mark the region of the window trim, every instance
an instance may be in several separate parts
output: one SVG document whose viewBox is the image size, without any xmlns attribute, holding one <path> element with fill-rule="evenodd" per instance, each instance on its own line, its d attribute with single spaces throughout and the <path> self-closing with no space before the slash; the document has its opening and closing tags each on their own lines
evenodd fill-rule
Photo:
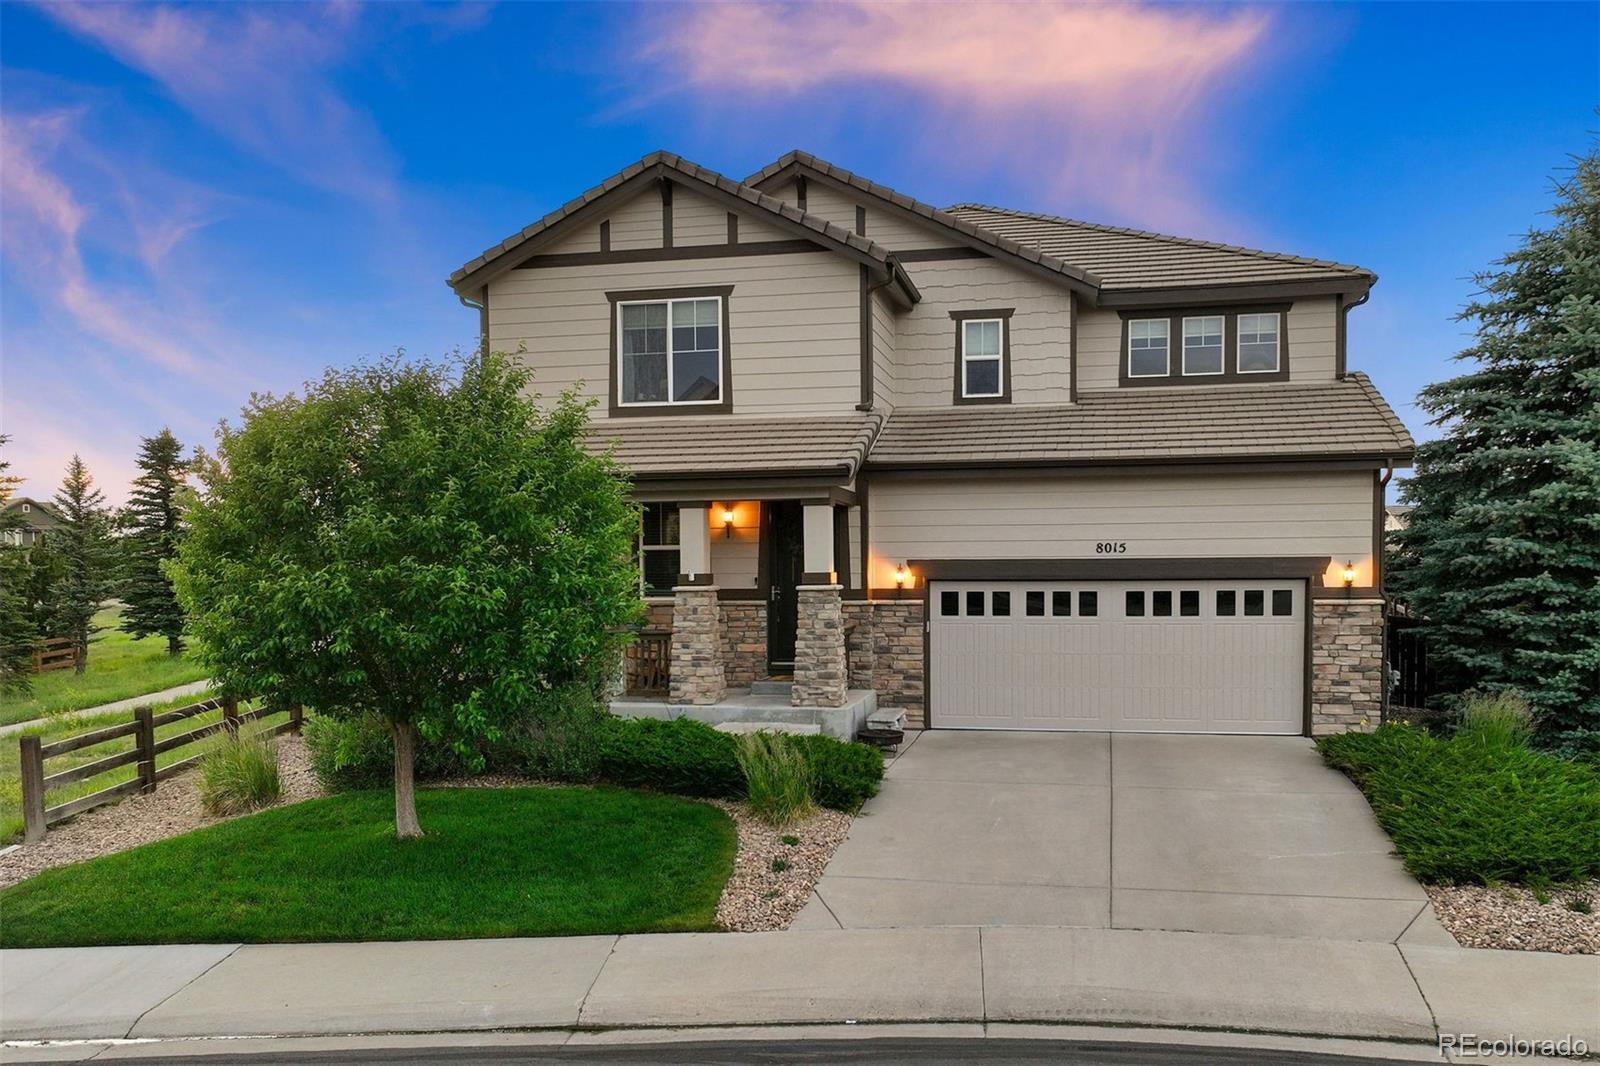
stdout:
<svg viewBox="0 0 1600 1066">
<path fill-rule="evenodd" d="M 733 412 L 733 383 L 731 367 L 730 303 L 734 285 L 605 292 L 610 306 L 609 414 L 613 417 L 720 414 Z M 621 397 L 621 309 L 624 304 L 668 302 L 668 353 L 670 381 L 671 339 L 671 301 L 716 298 L 720 304 L 720 353 L 721 395 L 718 401 L 673 401 L 669 399 L 663 402 L 623 403 Z"/>
<path fill-rule="evenodd" d="M 954 339 L 954 364 L 953 403 L 957 405 L 1010 403 L 1012 399 L 1011 376 L 1011 337 L 1010 320 L 1015 308 L 955 310 L 948 313 L 955 324 Z M 995 394 L 967 395 L 966 390 L 965 363 L 965 335 L 967 322 L 992 320 L 1000 323 L 1000 391 Z M 992 357 L 980 356 L 985 360 Z"/>
<path fill-rule="evenodd" d="M 1285 350 L 1286 319 L 1283 314 L 1278 314 L 1278 327 L 1274 334 L 1275 347 L 1274 356 L 1274 366 L 1269 370 L 1245 370 L 1240 364 L 1242 341 L 1242 333 L 1236 328 L 1234 338 L 1234 362 L 1236 373 L 1242 376 L 1259 377 L 1263 375 L 1271 376 L 1279 373 L 1285 367 L 1284 348 Z M 1270 315 L 1272 312 L 1241 311 L 1236 317 L 1236 326 L 1238 318 L 1248 315 Z"/>
<path fill-rule="evenodd" d="M 1119 311 L 1122 322 L 1121 356 L 1119 362 L 1119 386 L 1128 387 L 1183 385 L 1193 386 L 1290 380 L 1291 372 L 1288 313 L 1294 305 L 1290 303 L 1183 307 L 1162 311 L 1124 309 Z M 1276 314 L 1278 318 L 1278 365 L 1275 371 L 1239 371 L 1238 366 L 1238 321 L 1239 315 Z M 1223 317 L 1223 372 L 1184 372 L 1183 323 L 1187 320 L 1207 317 Z M 1168 352 L 1167 373 L 1160 375 L 1132 374 L 1131 322 L 1163 319 L 1168 321 Z M 1179 346 L 1178 359 L 1172 359 L 1174 339 Z"/>
<path fill-rule="evenodd" d="M 1228 368 L 1228 347 L 1227 343 L 1228 329 L 1228 319 L 1226 315 L 1212 314 L 1184 315 L 1181 320 L 1182 334 L 1182 349 L 1180 363 L 1180 373 L 1184 378 L 1199 377 L 1220 377 L 1226 375 Z M 1189 351 L 1187 325 L 1190 321 L 1203 321 L 1209 319 L 1220 319 L 1219 342 L 1219 369 L 1215 371 L 1191 371 L 1188 366 L 1188 357 Z"/>
</svg>

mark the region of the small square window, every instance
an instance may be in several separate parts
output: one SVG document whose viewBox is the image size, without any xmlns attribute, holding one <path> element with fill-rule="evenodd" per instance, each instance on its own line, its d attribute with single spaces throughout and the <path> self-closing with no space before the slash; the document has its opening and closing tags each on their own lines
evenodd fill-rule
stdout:
<svg viewBox="0 0 1600 1066">
<path fill-rule="evenodd" d="M 985 615 L 984 602 L 984 593 L 980 591 L 968 591 L 967 596 L 967 608 L 966 615 L 971 616 L 981 616 Z"/>
<path fill-rule="evenodd" d="M 1097 617 L 1098 594 L 1094 591 L 1079 592 L 1078 600 L 1079 616 L 1084 617 Z"/>
<path fill-rule="evenodd" d="M 1198 590 L 1182 590 L 1180 594 L 1180 616 L 1195 617 L 1200 614 L 1200 594 Z"/>
<path fill-rule="evenodd" d="M 1233 590 L 1219 590 L 1216 594 L 1216 615 L 1220 617 L 1230 617 L 1235 615 L 1237 610 L 1236 601 L 1237 593 Z"/>
<path fill-rule="evenodd" d="M 1152 606 L 1152 615 L 1166 617 L 1172 615 L 1172 591 L 1156 591 L 1151 594 Z"/>
<path fill-rule="evenodd" d="M 1293 615 L 1293 594 L 1292 590 L 1281 589 L 1272 591 L 1272 615 L 1281 617 Z"/>
<path fill-rule="evenodd" d="M 992 593 L 992 614 L 998 617 L 1010 615 L 1010 592 L 998 590 Z"/>
<path fill-rule="evenodd" d="M 1141 617 L 1145 615 L 1145 593 L 1141 591 L 1129 591 L 1125 595 L 1125 617 Z"/>
<path fill-rule="evenodd" d="M 1249 616 L 1264 616 L 1264 590 L 1254 589 L 1256 590 L 1245 590 L 1244 597 L 1244 615 Z"/>
<path fill-rule="evenodd" d="M 960 612 L 960 592 L 953 590 L 943 590 L 941 594 L 941 616 L 957 616 Z"/>
<path fill-rule="evenodd" d="M 1072 616 L 1072 601 L 1070 591 L 1056 590 L 1052 592 L 1052 615 L 1059 617 Z"/>
<path fill-rule="evenodd" d="M 1025 611 L 1028 616 L 1037 617 L 1044 615 L 1044 591 L 1027 591 L 1025 598 Z"/>
</svg>

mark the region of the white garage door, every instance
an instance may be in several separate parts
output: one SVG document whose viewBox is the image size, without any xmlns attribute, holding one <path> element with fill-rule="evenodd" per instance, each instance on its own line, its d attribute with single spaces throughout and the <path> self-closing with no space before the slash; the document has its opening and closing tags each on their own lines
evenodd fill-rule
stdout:
<svg viewBox="0 0 1600 1066">
<path fill-rule="evenodd" d="M 934 581 L 930 587 L 930 719 L 936 728 L 1298 734 L 1303 730 L 1306 582 L 1232 580 L 1139 582 Z"/>
</svg>

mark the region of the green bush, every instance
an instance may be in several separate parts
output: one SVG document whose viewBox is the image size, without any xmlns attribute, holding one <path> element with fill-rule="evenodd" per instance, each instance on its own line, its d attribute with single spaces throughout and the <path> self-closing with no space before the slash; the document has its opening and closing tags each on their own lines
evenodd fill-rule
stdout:
<svg viewBox="0 0 1600 1066">
<path fill-rule="evenodd" d="M 599 739 L 599 772 L 601 779 L 614 784 L 708 798 L 740 798 L 745 793 L 744 776 L 737 762 L 733 737 L 700 722 L 685 718 L 672 720 L 611 718 L 601 727 Z"/>
<path fill-rule="evenodd" d="M 1515 748 L 1526 747 L 1534 732 L 1533 712 L 1528 702 L 1519 695 L 1504 692 L 1494 694 L 1472 693 L 1460 700 L 1458 733 L 1490 747 L 1503 748 Z"/>
<path fill-rule="evenodd" d="M 755 816 L 773 826 L 785 826 L 808 816 L 815 810 L 811 789 L 812 769 L 805 755 L 789 735 L 759 731 L 735 735 L 736 758 L 745 778 L 747 804 Z"/>
<path fill-rule="evenodd" d="M 393 740 L 383 718 L 376 714 L 347 718 L 336 718 L 310 713 L 305 718 L 303 731 L 312 769 L 323 787 L 331 792 L 390 787 L 393 780 Z M 460 755 L 447 746 L 429 743 L 426 739 L 419 739 L 414 773 L 418 780 L 435 780 L 463 775 L 469 771 Z"/>
<path fill-rule="evenodd" d="M 1348 773 L 1365 794 L 1409 871 L 1429 883 L 1562 882 L 1600 876 L 1600 769 L 1520 747 L 1498 744 L 1467 728 L 1453 738 L 1439 740 L 1409 726 L 1388 724 L 1369 734 L 1352 733 L 1321 738 L 1317 746 L 1328 763 Z M 1503 740 L 1507 734 L 1503 723 L 1487 728 L 1489 737 Z"/>
<path fill-rule="evenodd" d="M 223 816 L 244 813 L 270 805 L 280 799 L 281 791 L 276 745 L 272 738 L 262 733 L 242 736 L 224 732 L 213 741 L 202 755 L 199 765 L 199 793 L 205 809 L 215 815 Z"/>
<path fill-rule="evenodd" d="M 487 760 L 490 768 L 552 780 L 585 783 L 593 781 L 599 775 L 601 731 L 611 716 L 607 707 L 597 699 L 591 686 L 585 683 L 571 683 L 542 694 L 527 711 L 509 727 L 503 739 L 489 748 Z"/>
<path fill-rule="evenodd" d="M 792 737 L 810 763 L 812 796 L 821 805 L 827 808 L 854 812 L 868 799 L 877 794 L 884 771 L 883 754 L 876 748 L 862 743 L 844 743 L 833 738 L 817 735 Z"/>
</svg>

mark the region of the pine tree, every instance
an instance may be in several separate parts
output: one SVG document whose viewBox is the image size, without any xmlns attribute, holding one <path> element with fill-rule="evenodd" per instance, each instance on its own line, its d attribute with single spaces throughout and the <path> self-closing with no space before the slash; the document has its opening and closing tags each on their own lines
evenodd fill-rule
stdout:
<svg viewBox="0 0 1600 1066">
<path fill-rule="evenodd" d="M 89 638 L 97 629 L 92 620 L 108 594 L 110 554 L 107 539 L 107 518 L 103 493 L 93 487 L 93 480 L 80 457 L 75 453 L 69 463 L 63 483 L 53 500 L 64 525 L 52 534 L 53 548 L 61 558 L 62 574 L 50 590 L 51 615 L 58 634 L 72 638 L 78 653 L 76 671 L 81 674 L 86 668 Z"/>
<path fill-rule="evenodd" d="M 20 480 L 7 473 L 11 464 L 0 458 L 0 690 L 25 693 L 31 689 L 32 655 L 38 632 L 27 596 L 30 578 L 28 549 L 22 545 L 20 535 L 12 536 L 25 524 L 21 515 L 3 510 L 15 492 Z M 10 439 L 0 435 L 0 448 Z"/>
<path fill-rule="evenodd" d="M 1424 388 L 1418 399 L 1444 435 L 1417 448 L 1416 474 L 1401 492 L 1414 507 L 1408 529 L 1399 535 L 1393 586 L 1421 621 L 1435 662 L 1457 688 L 1518 689 L 1527 695 L 1541 715 L 1541 731 L 1551 743 L 1586 746 L 1600 742 L 1600 150 L 1593 149 L 1558 183 L 1553 226 L 1528 233 L 1521 247 L 1475 278 L 1482 292 L 1458 317 L 1475 323 L 1476 342 L 1456 357 L 1474 365 L 1468 373 Z"/>
<path fill-rule="evenodd" d="M 179 505 L 186 469 L 181 457 L 182 446 L 168 428 L 142 441 L 138 463 L 141 473 L 134 481 L 130 500 L 122 519 L 126 532 L 124 557 L 126 570 L 122 596 L 125 606 L 119 628 L 139 639 L 152 634 L 166 637 L 169 656 L 179 654 L 183 648 L 184 615 L 162 565 L 174 556 L 182 530 Z"/>
</svg>

